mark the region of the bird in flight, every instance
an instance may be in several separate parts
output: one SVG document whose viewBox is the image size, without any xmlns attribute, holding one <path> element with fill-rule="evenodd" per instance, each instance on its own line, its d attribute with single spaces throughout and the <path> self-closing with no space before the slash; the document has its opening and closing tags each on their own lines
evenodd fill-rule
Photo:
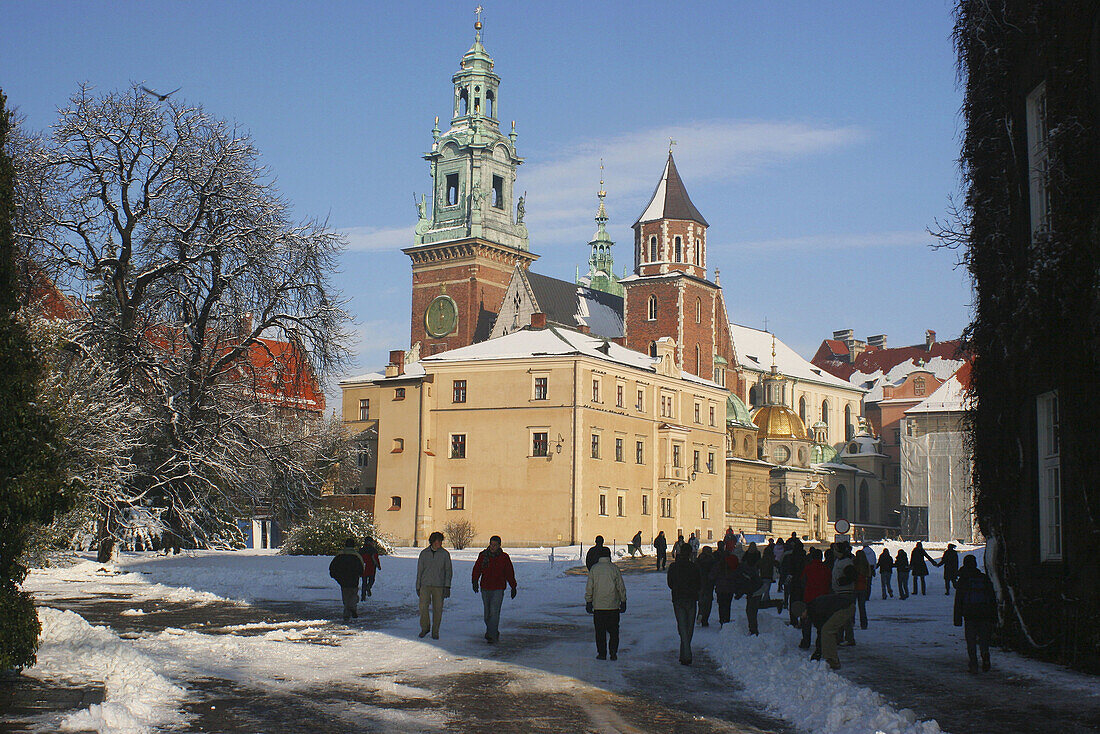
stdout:
<svg viewBox="0 0 1100 734">
<path fill-rule="evenodd" d="M 141 89 L 145 92 L 162 102 L 167 100 L 171 95 L 178 91 L 181 88 L 177 88 L 177 89 L 165 94 L 161 94 L 144 86 L 141 86 Z"/>
</svg>

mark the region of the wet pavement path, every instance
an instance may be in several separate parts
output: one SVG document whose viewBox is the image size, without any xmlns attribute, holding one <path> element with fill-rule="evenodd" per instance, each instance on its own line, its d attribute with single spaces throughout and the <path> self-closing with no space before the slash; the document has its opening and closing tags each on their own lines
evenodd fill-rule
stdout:
<svg viewBox="0 0 1100 734">
<path fill-rule="evenodd" d="M 350 675 L 344 682 L 289 691 L 256 683 L 197 676 L 175 682 L 189 689 L 178 733 L 247 732 L 251 734 L 342 734 L 346 732 L 564 732 L 691 732 L 790 732 L 785 722 L 771 718 L 736 695 L 735 685 L 701 654 L 690 670 L 677 665 L 671 676 L 669 662 L 632 659 L 625 638 L 620 662 L 628 688 L 614 691 L 601 684 L 582 681 L 539 660 L 539 650 L 564 639 L 584 640 L 584 655 L 589 655 L 591 628 L 570 622 L 563 606 L 562 622 L 522 624 L 476 657 L 458 657 L 442 675 L 428 669 L 387 675 L 387 685 L 418 692 L 414 695 L 390 695 L 367 676 Z M 303 620 L 329 620 L 333 605 L 260 601 L 252 604 L 221 601 L 198 604 L 134 598 L 121 591 L 69 598 L 52 595 L 39 603 L 78 613 L 91 624 L 108 626 L 122 638 L 135 638 L 175 628 L 211 635 L 252 635 L 280 628 L 299 629 Z M 102 688 L 52 687 L 35 681 L 8 688 L 0 699 L 0 733 L 53 731 L 43 721 L 58 722 L 60 715 L 102 700 Z M 337 646 L 359 628 L 378 629 L 409 610 L 368 604 L 360 607 L 360 619 L 348 624 L 337 621 L 312 622 L 302 643 Z M 138 606 L 144 614 L 125 613 Z"/>
</svg>

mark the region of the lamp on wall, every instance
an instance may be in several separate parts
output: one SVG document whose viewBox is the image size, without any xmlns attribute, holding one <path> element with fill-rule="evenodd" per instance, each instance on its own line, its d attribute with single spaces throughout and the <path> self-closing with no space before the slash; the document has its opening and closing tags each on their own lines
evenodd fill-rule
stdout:
<svg viewBox="0 0 1100 734">
<path fill-rule="evenodd" d="M 563 443 L 564 440 L 560 432 L 556 440 L 555 453 L 561 454 Z"/>
</svg>

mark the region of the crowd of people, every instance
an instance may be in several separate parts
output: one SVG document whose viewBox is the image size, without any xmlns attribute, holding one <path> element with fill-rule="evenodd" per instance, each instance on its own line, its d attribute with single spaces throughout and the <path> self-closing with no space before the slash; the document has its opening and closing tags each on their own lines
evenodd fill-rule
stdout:
<svg viewBox="0 0 1100 734">
<path fill-rule="evenodd" d="M 919 541 L 909 555 L 903 549 L 892 555 L 886 547 L 877 556 L 868 543 L 857 551 L 846 541 L 835 542 L 826 549 L 807 547 L 795 532 L 787 539 L 769 539 L 766 547 L 746 542 L 730 528 L 714 548 L 702 546 L 694 533 L 686 540 L 680 534 L 672 549 L 673 563 L 666 563 L 667 541 L 662 531 L 653 540 L 657 569 L 665 571 L 680 641 L 679 662 L 691 666 L 694 627 L 708 627 L 715 607 L 719 627 L 730 623 L 733 601 L 744 598 L 748 634 L 759 635 L 758 614 L 764 608 L 788 613 L 788 624 L 802 631 L 799 648 L 810 649 L 814 630 L 818 630 L 811 660 L 824 659 L 833 670 L 840 667 L 838 646 L 856 646 L 855 625 L 868 629 L 867 605 L 875 576 L 879 576 L 882 599 L 893 598 L 895 576 L 899 600 L 917 594 L 926 595 L 929 566 L 944 567 L 945 595 L 956 589 L 953 624 L 964 627 L 970 672 L 981 670 L 990 670 L 989 645 L 996 613 L 996 599 L 990 579 L 978 570 L 975 556 L 966 556 L 961 566 L 955 545 L 950 542 L 939 560 L 931 557 Z M 586 611 L 592 615 L 598 660 L 618 660 L 621 615 L 626 612 L 626 585 L 601 535 L 585 556 L 587 579 L 584 598 Z M 415 582 L 420 614 L 420 637 L 439 638 L 444 600 L 450 596 L 452 567 L 442 532 L 431 533 L 428 546 L 419 553 Z M 518 593 L 512 560 L 502 548 L 500 536 L 493 536 L 472 567 L 472 589 L 483 597 L 486 642 L 498 641 L 500 612 L 505 591 L 510 587 L 511 599 Z M 380 566 L 378 549 L 369 538 L 357 549 L 355 539 L 349 539 L 330 564 L 330 574 L 341 587 L 345 621 L 358 616 L 355 603 L 369 596 Z M 632 557 L 643 552 L 640 530 L 626 548 Z"/>
</svg>

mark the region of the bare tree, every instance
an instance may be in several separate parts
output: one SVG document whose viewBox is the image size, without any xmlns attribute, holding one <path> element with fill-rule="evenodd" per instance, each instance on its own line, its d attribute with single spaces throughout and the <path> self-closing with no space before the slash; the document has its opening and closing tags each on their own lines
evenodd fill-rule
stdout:
<svg viewBox="0 0 1100 734">
<path fill-rule="evenodd" d="M 309 431 L 286 428 L 300 413 L 294 403 L 311 381 L 323 381 L 340 366 L 345 355 L 342 326 L 347 316 L 328 278 L 343 243 L 338 235 L 319 222 L 293 223 L 287 203 L 277 193 L 249 136 L 193 105 L 151 99 L 137 87 L 97 97 L 84 86 L 63 110 L 50 138 L 37 147 L 30 169 L 42 172 L 27 207 L 44 214 L 23 232 L 29 248 L 41 251 L 54 272 L 81 289 L 91 305 L 79 341 L 106 349 L 119 387 L 140 410 L 141 445 L 130 457 L 137 470 L 125 490 L 102 511 L 101 544 L 109 547 L 128 505 L 136 501 L 162 507 L 165 523 L 186 543 L 207 544 L 235 531 L 230 520 L 238 509 L 264 501 L 273 483 L 302 470 L 296 450 Z"/>
<path fill-rule="evenodd" d="M 457 550 L 462 550 L 469 546 L 476 534 L 476 530 L 472 522 L 466 519 L 448 521 L 444 526 L 443 531 L 445 535 L 449 540 L 453 548 Z"/>
</svg>

